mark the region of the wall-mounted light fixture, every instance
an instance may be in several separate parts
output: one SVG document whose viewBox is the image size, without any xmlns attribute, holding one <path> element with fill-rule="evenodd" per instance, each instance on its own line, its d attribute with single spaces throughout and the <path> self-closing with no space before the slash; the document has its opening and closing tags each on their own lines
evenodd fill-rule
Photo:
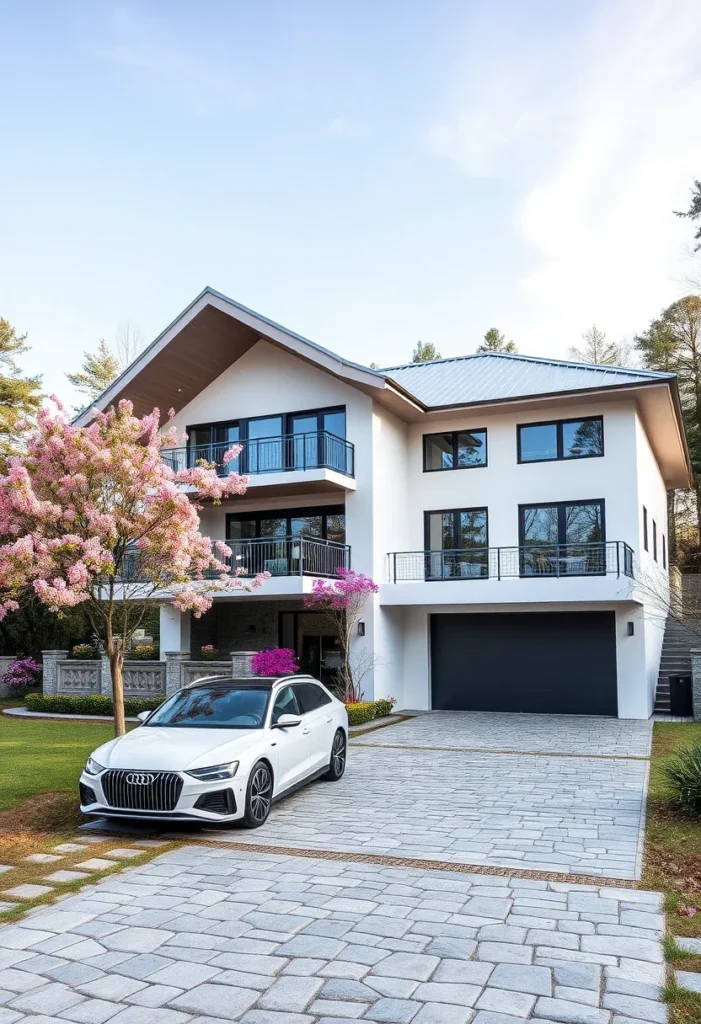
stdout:
<svg viewBox="0 0 701 1024">
<path fill-rule="evenodd" d="M 365 636 L 365 623 L 361 620 L 358 624 L 358 635 L 361 636 Z"/>
<path fill-rule="evenodd" d="M 633 636 L 634 634 L 634 622 L 628 620 L 627 625 L 627 635 L 629 636 Z"/>
</svg>

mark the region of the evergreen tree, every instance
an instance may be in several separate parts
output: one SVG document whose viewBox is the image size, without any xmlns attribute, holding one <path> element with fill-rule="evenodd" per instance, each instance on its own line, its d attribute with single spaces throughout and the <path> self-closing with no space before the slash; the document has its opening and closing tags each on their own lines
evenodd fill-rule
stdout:
<svg viewBox="0 0 701 1024">
<path fill-rule="evenodd" d="M 412 361 L 416 363 L 419 362 L 436 360 L 442 358 L 441 354 L 437 350 L 434 344 L 430 342 L 425 343 L 418 341 L 412 356 Z"/>
<path fill-rule="evenodd" d="M 0 461 L 4 462 L 7 456 L 18 451 L 21 447 L 26 421 L 31 420 L 41 404 L 40 377 L 24 377 L 17 365 L 16 357 L 27 351 L 26 334 L 18 336 L 14 328 L 5 318 L 0 318 Z"/>
<path fill-rule="evenodd" d="M 515 354 L 517 350 L 515 343 L 511 340 L 507 342 L 505 336 L 500 333 L 498 329 L 493 327 L 485 333 L 483 342 L 476 349 L 476 353 L 492 352 Z"/>
<path fill-rule="evenodd" d="M 121 368 L 118 358 L 111 352 L 104 339 L 100 339 L 96 353 L 85 353 L 81 369 L 79 372 L 66 375 L 70 383 L 79 391 L 89 396 L 91 400 L 96 399 L 119 375 Z"/>
<path fill-rule="evenodd" d="M 687 218 L 697 222 L 701 220 L 701 181 L 695 179 L 692 190 L 692 199 L 688 211 L 674 211 L 677 217 Z M 694 236 L 695 245 L 694 252 L 701 250 L 701 226 L 699 226 Z"/>
</svg>

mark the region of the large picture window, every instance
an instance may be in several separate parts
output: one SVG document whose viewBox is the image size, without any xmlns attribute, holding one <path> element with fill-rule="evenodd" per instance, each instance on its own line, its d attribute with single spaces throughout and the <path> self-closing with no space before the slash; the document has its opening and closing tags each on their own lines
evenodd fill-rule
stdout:
<svg viewBox="0 0 701 1024">
<path fill-rule="evenodd" d="M 522 463 L 576 459 L 604 456 L 603 417 L 589 417 L 581 419 L 522 425 L 517 427 L 518 437 L 518 462 Z"/>
<path fill-rule="evenodd" d="M 601 574 L 606 572 L 605 509 L 603 500 L 593 500 L 519 506 L 520 574 L 527 576 L 579 575 Z"/>
<path fill-rule="evenodd" d="M 487 430 L 482 429 L 471 431 L 462 431 L 424 435 L 424 472 L 469 468 L 487 465 Z"/>
<path fill-rule="evenodd" d="M 489 572 L 488 551 L 488 515 L 486 508 L 425 512 L 425 579 L 463 579 L 487 577 Z"/>
</svg>

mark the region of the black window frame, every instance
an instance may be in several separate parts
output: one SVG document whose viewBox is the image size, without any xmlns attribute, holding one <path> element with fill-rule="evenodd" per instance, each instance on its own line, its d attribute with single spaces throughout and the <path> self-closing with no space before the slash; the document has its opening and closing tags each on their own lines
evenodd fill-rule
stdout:
<svg viewBox="0 0 701 1024">
<path fill-rule="evenodd" d="M 486 468 L 488 464 L 488 431 L 486 427 L 469 429 L 465 428 L 453 431 L 436 431 L 423 435 L 422 447 L 423 459 L 423 472 L 429 473 L 436 472 L 447 472 L 459 470 L 478 468 Z M 484 445 L 485 459 L 483 463 L 468 465 L 458 465 L 458 435 L 483 433 L 485 440 Z M 451 435 L 453 451 L 453 465 L 449 467 L 441 467 L 431 468 L 427 466 L 427 444 L 430 439 L 436 437 L 446 437 Z"/>
<path fill-rule="evenodd" d="M 555 542 L 544 542 L 526 541 L 524 534 L 524 513 L 526 509 L 545 508 L 558 508 L 558 545 L 564 545 L 571 544 L 576 546 L 578 542 L 571 542 L 561 538 L 565 536 L 564 529 L 565 508 L 575 506 L 597 505 L 601 506 L 602 540 L 593 543 L 606 544 L 606 520 L 605 499 L 582 499 L 559 501 L 531 502 L 518 505 L 518 525 L 519 547 L 525 547 L 532 543 L 534 546 L 547 545 Z"/>
<path fill-rule="evenodd" d="M 429 517 L 432 515 L 444 515 L 452 513 L 454 517 L 461 513 L 466 512 L 485 512 L 485 521 L 486 543 L 475 550 L 481 550 L 489 547 L 489 523 L 488 506 L 478 506 L 476 507 L 466 507 L 428 510 L 424 511 L 424 547 L 425 551 L 433 550 L 430 547 L 430 526 Z M 453 527 L 453 539 L 457 534 L 457 520 L 454 518 Z M 440 549 L 443 550 L 472 550 L 469 548 L 460 548 L 455 547 L 448 549 Z"/>
<path fill-rule="evenodd" d="M 227 513 L 225 523 L 227 541 L 231 536 L 229 527 L 231 522 L 254 521 L 256 530 L 254 539 L 262 538 L 261 523 L 263 519 L 287 518 L 287 530 L 285 536 L 291 536 L 290 520 L 302 516 L 322 516 L 322 537 L 314 539 L 328 539 L 328 515 L 344 515 L 344 539 L 341 543 L 345 544 L 345 518 L 346 512 L 345 505 L 324 505 L 322 506 L 306 506 L 298 508 L 285 507 L 278 509 L 269 509 L 247 512 Z M 275 540 L 271 536 L 269 540 Z"/>
<path fill-rule="evenodd" d="M 208 421 L 186 425 L 186 432 L 189 436 L 191 431 L 235 426 L 239 427 L 239 441 L 234 443 L 239 443 L 249 440 L 248 427 L 249 423 L 261 420 L 278 418 L 282 419 L 282 435 L 271 435 L 271 439 L 290 434 L 292 421 L 296 417 L 317 415 L 317 431 L 324 431 L 323 418 L 328 413 L 342 412 L 346 416 L 347 410 L 345 405 L 335 405 L 328 407 L 279 412 L 247 417 L 231 418 L 215 421 Z M 347 440 L 344 429 L 342 440 Z M 209 442 L 213 444 L 222 442 Z"/>
<path fill-rule="evenodd" d="M 657 562 L 657 525 L 655 520 L 653 518 L 652 523 L 652 529 L 653 551 L 653 559 Z"/>
<path fill-rule="evenodd" d="M 661 535 L 662 545 L 662 561 L 663 569 L 667 569 L 667 557 L 666 540 L 666 536 L 663 532 Z"/>
<path fill-rule="evenodd" d="M 642 508 L 643 514 L 643 544 L 645 552 L 649 552 L 649 543 L 648 520 L 648 513 L 647 509 L 644 505 Z"/>
<path fill-rule="evenodd" d="M 605 453 L 604 419 L 603 415 L 577 417 L 561 420 L 550 420 L 517 424 L 517 463 L 525 465 L 563 461 L 575 461 L 594 458 L 604 457 Z M 563 427 L 568 424 L 575 423 L 593 422 L 596 421 L 601 422 L 601 453 L 578 455 L 565 455 L 563 443 Z M 529 459 L 522 459 L 521 431 L 525 429 L 546 426 L 554 426 L 556 430 L 557 455 L 553 458 Z"/>
</svg>

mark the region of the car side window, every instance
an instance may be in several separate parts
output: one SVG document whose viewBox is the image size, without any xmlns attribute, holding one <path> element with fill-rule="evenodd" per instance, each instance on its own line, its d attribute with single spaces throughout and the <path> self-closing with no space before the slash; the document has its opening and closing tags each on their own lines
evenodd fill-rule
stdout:
<svg viewBox="0 0 701 1024">
<path fill-rule="evenodd" d="M 331 699 L 321 687 L 314 683 L 309 682 L 295 684 L 294 689 L 303 714 L 313 711 L 331 702 Z"/>
<path fill-rule="evenodd" d="M 271 724 L 276 724 L 282 715 L 288 714 L 300 716 L 300 708 L 292 686 L 286 686 L 281 689 L 277 695 L 274 704 L 271 719 Z"/>
</svg>

